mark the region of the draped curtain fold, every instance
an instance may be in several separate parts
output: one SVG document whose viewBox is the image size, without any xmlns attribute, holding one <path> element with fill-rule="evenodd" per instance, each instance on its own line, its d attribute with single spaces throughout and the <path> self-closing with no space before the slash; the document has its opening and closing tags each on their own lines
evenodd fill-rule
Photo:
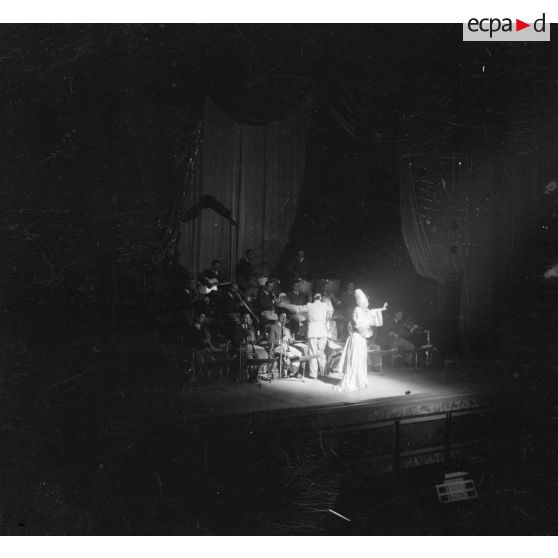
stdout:
<svg viewBox="0 0 558 558">
<path fill-rule="evenodd" d="M 257 259 L 256 265 L 266 271 L 273 269 L 278 262 L 287 243 L 296 212 L 303 177 L 310 110 L 309 103 L 305 103 L 278 122 L 257 126 L 240 123 L 219 108 L 208 98 L 205 107 L 200 165 L 198 175 L 191 197 L 191 203 L 195 203 L 203 193 L 211 195 L 232 211 L 232 217 L 239 223 L 236 228 L 227 219 L 210 210 L 205 210 L 197 220 L 184 224 L 181 239 L 181 262 L 192 274 L 208 268 L 213 259 L 221 259 L 223 271 L 233 274 L 235 263 L 247 248 L 255 249 Z"/>
<path fill-rule="evenodd" d="M 434 189 L 429 188 L 431 180 L 415 177 L 415 167 L 410 163 L 406 171 L 407 176 L 401 182 L 400 208 L 402 231 L 405 243 L 415 270 L 422 276 L 443 283 L 454 281 L 460 278 L 465 267 L 464 256 L 457 250 L 452 252 L 450 242 L 446 243 L 443 247 L 435 242 L 439 225 L 440 215 L 427 215 L 431 211 L 436 211 L 434 204 L 436 200 L 427 195 L 435 196 Z M 419 199 L 417 191 L 422 188 L 423 199 Z M 437 223 L 429 227 L 426 223 L 430 224 Z"/>
<path fill-rule="evenodd" d="M 473 165 L 470 158 L 449 157 L 445 159 L 413 159 L 403 171 L 400 192 L 400 211 L 403 236 L 415 270 L 422 276 L 433 280 L 442 286 L 461 279 L 461 297 L 458 321 L 458 329 L 462 347 L 490 343 L 494 314 L 494 284 L 496 272 L 494 263 L 497 251 L 496 238 L 495 200 L 496 180 L 493 167 L 478 162 Z"/>
</svg>

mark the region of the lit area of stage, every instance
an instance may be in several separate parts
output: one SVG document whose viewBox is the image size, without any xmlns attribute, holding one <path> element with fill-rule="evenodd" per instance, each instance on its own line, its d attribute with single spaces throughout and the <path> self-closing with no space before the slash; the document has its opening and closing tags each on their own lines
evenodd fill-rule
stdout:
<svg viewBox="0 0 558 558">
<path fill-rule="evenodd" d="M 351 406 L 396 407 L 413 403 L 424 406 L 426 402 L 443 401 L 466 401 L 471 403 L 483 396 L 498 393 L 501 382 L 472 376 L 468 371 L 452 369 L 404 369 L 384 367 L 382 373 L 368 372 L 368 388 L 359 391 L 341 392 L 333 389 L 342 377 L 340 373 L 317 379 L 277 379 L 270 382 L 262 381 L 257 384 L 244 383 L 236 384 L 225 381 L 185 389 L 183 396 L 185 404 L 200 411 L 202 415 L 211 416 L 263 413 L 273 411 L 295 413 L 346 408 Z"/>
</svg>

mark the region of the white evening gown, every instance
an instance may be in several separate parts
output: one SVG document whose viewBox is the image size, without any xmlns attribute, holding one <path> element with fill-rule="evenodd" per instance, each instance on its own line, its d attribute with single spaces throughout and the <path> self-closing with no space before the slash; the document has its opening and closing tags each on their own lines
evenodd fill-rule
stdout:
<svg viewBox="0 0 558 558">
<path fill-rule="evenodd" d="M 367 365 L 368 349 L 366 339 L 372 335 L 371 326 L 382 325 L 382 314 L 380 309 L 364 309 L 356 307 L 353 313 L 354 331 L 348 338 L 345 344 L 339 363 L 339 371 L 343 373 L 343 377 L 340 383 L 334 389 L 341 391 L 350 391 L 363 389 L 368 386 L 367 377 Z"/>
</svg>

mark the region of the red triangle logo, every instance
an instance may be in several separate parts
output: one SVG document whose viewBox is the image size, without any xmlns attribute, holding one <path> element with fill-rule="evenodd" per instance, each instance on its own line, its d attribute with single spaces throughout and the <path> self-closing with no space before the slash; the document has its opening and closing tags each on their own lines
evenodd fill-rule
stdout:
<svg viewBox="0 0 558 558">
<path fill-rule="evenodd" d="M 516 31 L 520 31 L 528 27 L 530 27 L 530 24 L 524 22 L 518 19 L 516 19 Z"/>
</svg>

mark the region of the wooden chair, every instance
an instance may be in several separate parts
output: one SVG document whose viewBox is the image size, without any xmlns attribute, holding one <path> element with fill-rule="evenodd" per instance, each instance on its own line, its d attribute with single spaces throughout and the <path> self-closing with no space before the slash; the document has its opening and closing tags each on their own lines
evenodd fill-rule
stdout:
<svg viewBox="0 0 558 558">
<path fill-rule="evenodd" d="M 214 374 L 218 374 L 220 383 L 222 384 L 224 375 L 229 375 L 231 367 L 234 363 L 229 351 L 228 346 L 226 349 L 220 350 L 214 350 L 208 355 L 200 351 L 193 350 L 194 362 L 194 369 L 197 376 L 202 380 L 207 382 L 211 382 Z"/>
<path fill-rule="evenodd" d="M 248 374 L 248 378 L 255 383 L 260 379 L 263 379 L 269 382 L 272 382 L 272 367 L 278 361 L 278 357 L 272 357 L 274 358 L 261 359 L 257 358 L 245 359 L 244 363 L 244 367 Z M 266 366 L 265 372 L 262 371 L 262 366 Z"/>
<path fill-rule="evenodd" d="M 413 355 L 414 369 L 417 369 L 419 364 L 419 358 L 423 362 L 425 367 L 429 367 L 432 365 L 433 355 L 437 350 L 435 346 L 431 344 L 427 344 L 417 348 L 413 351 Z"/>
</svg>

